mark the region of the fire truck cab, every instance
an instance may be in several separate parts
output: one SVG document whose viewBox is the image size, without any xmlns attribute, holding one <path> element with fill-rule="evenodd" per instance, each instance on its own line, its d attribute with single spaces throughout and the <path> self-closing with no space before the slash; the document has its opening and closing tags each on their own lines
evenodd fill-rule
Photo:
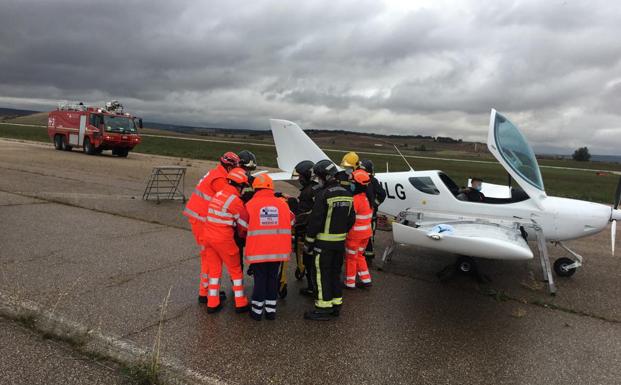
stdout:
<svg viewBox="0 0 621 385">
<path fill-rule="evenodd" d="M 117 101 L 107 102 L 104 108 L 86 106 L 81 103 L 77 104 L 62 104 L 55 110 L 48 113 L 48 135 L 53 142 L 56 150 L 70 151 L 74 147 L 83 149 L 84 153 L 91 155 L 98 154 L 105 150 L 111 150 L 113 155 L 127 158 L 128 152 L 141 142 L 138 129 L 142 127 L 142 119 L 123 112 L 123 106 Z"/>
</svg>

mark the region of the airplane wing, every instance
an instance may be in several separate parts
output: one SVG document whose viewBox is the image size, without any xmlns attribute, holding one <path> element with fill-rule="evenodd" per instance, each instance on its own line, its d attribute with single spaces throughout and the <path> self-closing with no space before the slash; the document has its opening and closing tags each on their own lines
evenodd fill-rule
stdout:
<svg viewBox="0 0 621 385">
<path fill-rule="evenodd" d="M 416 227 L 397 222 L 393 222 L 393 235 L 395 242 L 419 246 L 455 254 L 492 259 L 511 260 L 525 260 L 533 258 L 533 253 L 521 234 L 517 226 L 507 226 L 489 222 L 465 221 L 448 222 L 425 222 Z"/>
</svg>

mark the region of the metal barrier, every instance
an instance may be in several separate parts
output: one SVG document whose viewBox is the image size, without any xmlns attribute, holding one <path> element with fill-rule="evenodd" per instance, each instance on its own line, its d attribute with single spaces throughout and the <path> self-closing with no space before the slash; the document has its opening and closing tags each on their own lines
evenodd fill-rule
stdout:
<svg viewBox="0 0 621 385">
<path fill-rule="evenodd" d="M 185 203 L 186 199 L 184 191 L 186 167 L 176 166 L 159 166 L 153 168 L 152 172 L 148 181 L 142 198 L 143 200 L 156 199 L 158 203 L 162 200 L 181 200 Z"/>
</svg>

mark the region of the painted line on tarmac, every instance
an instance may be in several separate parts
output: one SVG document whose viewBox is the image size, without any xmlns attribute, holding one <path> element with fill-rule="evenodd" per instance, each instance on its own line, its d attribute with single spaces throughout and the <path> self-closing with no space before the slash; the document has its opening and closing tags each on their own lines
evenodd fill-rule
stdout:
<svg viewBox="0 0 621 385">
<path fill-rule="evenodd" d="M 45 308 L 36 302 L 22 299 L 0 291 L 0 316 L 14 321 L 21 322 L 33 330 L 48 337 L 52 336 L 56 339 L 69 342 L 74 349 L 86 355 L 102 357 L 130 368 L 141 368 L 152 365 L 155 352 L 150 349 L 141 347 L 130 341 L 118 336 L 102 332 L 71 320 Z M 183 384 L 198 385 L 225 385 L 229 383 L 217 377 L 204 375 L 182 365 L 178 360 L 159 356 L 159 362 L 157 372 L 158 383 L 179 385 Z"/>
<path fill-rule="evenodd" d="M 277 147 L 273 144 L 238 141 L 231 141 L 212 139 L 182 137 L 162 135 L 146 134 L 140 134 L 141 136 L 148 137 L 160 138 L 213 143 L 235 144 L 264 147 Z M 468 159 L 462 159 L 413 155 L 403 155 L 407 158 L 413 159 L 434 160 L 466 163 L 489 164 L 500 164 L 496 161 L 492 161 Z M 615 175 L 621 175 L 621 171 L 610 170 L 606 169 L 599 169 L 581 168 L 557 166 L 539 165 L 540 168 L 588 172 L 602 172 L 611 173 Z M 384 156 L 402 158 L 400 154 L 378 152 L 360 151 L 356 151 L 356 153 L 366 155 Z M 21 124 L 0 122 L 0 124 L 36 127 L 48 127 L 43 125 Z M 326 152 L 333 152 L 344 153 L 348 150 L 326 148 L 321 149 Z"/>
</svg>

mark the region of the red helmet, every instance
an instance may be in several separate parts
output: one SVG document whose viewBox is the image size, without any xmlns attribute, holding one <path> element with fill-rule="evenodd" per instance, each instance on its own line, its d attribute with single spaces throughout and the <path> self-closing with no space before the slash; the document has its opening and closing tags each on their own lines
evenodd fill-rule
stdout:
<svg viewBox="0 0 621 385">
<path fill-rule="evenodd" d="M 234 168 L 227 174 L 227 179 L 234 182 L 239 185 L 242 185 L 248 183 L 248 178 L 245 171 L 241 168 Z"/>
<path fill-rule="evenodd" d="M 370 182 L 370 178 L 369 174 L 365 171 L 361 169 L 357 169 L 359 170 L 355 170 L 352 174 L 352 177 L 355 182 L 364 186 L 369 184 Z"/>
<path fill-rule="evenodd" d="M 238 166 L 240 161 L 240 159 L 238 155 L 233 152 L 225 152 L 220 159 L 221 164 L 226 167 L 229 168 L 233 168 Z"/>
</svg>

